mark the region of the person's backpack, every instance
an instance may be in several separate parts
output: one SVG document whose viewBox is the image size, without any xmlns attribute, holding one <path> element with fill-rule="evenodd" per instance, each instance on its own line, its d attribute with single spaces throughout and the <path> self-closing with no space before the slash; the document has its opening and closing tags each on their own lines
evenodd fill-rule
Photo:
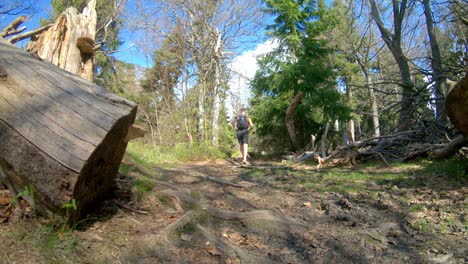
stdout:
<svg viewBox="0 0 468 264">
<path fill-rule="evenodd" d="M 245 115 L 240 115 L 239 117 L 238 115 L 237 122 L 237 129 L 239 130 L 243 130 L 249 128 L 249 126 L 248 117 Z"/>
</svg>

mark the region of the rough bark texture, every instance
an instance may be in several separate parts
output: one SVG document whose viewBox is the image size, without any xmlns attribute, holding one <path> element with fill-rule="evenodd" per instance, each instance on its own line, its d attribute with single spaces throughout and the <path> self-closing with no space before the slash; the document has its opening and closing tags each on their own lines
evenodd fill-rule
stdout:
<svg viewBox="0 0 468 264">
<path fill-rule="evenodd" d="M 26 186 L 32 189 L 36 209 L 42 212 L 64 213 L 61 207 L 75 198 L 78 208 L 73 213 L 74 218 L 91 206 L 111 188 L 127 144 L 126 139 L 128 129 L 134 121 L 136 113 L 136 105 L 112 94 L 107 93 L 104 89 L 65 71 L 49 63 L 38 60 L 33 56 L 0 40 L 0 64 L 7 75 L 6 80 L 0 80 L 0 173 L 8 182 L 13 192 L 23 191 Z"/>
<path fill-rule="evenodd" d="M 432 15 L 432 11 L 429 0 L 423 0 L 424 9 L 424 13 L 426 18 L 426 25 L 430 42 L 432 58 L 431 64 L 433 71 L 433 75 L 432 77 L 435 81 L 434 86 L 436 102 L 436 115 L 439 122 L 446 125 L 447 121 L 444 105 L 444 95 L 442 90 L 443 76 L 442 61 L 442 57 L 438 43 L 436 34 L 436 30 L 434 27 L 434 20 Z"/>
<path fill-rule="evenodd" d="M 94 42 L 96 31 L 96 21 L 95 0 L 91 0 L 81 15 L 73 6 L 67 9 L 58 17 L 53 26 L 39 35 L 32 37 L 28 45 L 27 50 L 38 55 L 43 60 L 50 62 L 72 73 L 76 74 L 89 81 L 93 81 L 93 57 L 94 49 L 82 49 L 79 40 L 88 39 L 94 47 Z"/>
<path fill-rule="evenodd" d="M 367 84 L 369 87 L 369 94 L 371 102 L 371 109 L 374 132 L 372 136 L 377 137 L 381 136 L 380 131 L 379 113 L 378 106 L 377 97 L 374 91 L 374 87 L 370 73 L 366 72 L 366 76 Z"/>
<path fill-rule="evenodd" d="M 214 34 L 216 38 L 216 44 L 213 51 L 214 55 L 213 60 L 215 74 L 214 75 L 213 94 L 213 98 L 211 114 L 212 141 L 213 146 L 218 147 L 219 142 L 219 133 L 220 129 L 219 124 L 219 117 L 221 109 L 221 82 L 220 78 L 221 70 L 221 64 L 220 62 L 222 58 L 221 45 L 221 36 L 218 30 L 214 30 Z"/>
<path fill-rule="evenodd" d="M 452 124 L 466 137 L 468 137 L 468 73 L 464 78 L 459 81 L 454 87 L 450 89 L 446 99 L 446 111 L 449 118 Z"/>
<path fill-rule="evenodd" d="M 393 33 L 386 28 L 381 16 L 378 6 L 374 0 L 370 0 L 371 8 L 371 14 L 381 33 L 382 38 L 391 52 L 398 66 L 402 83 L 399 85 L 402 89 L 402 93 L 399 122 L 398 121 L 399 130 L 402 131 L 408 130 L 412 123 L 413 116 L 416 108 L 413 97 L 414 95 L 414 89 L 415 85 L 411 78 L 411 72 L 408 60 L 403 51 L 401 40 L 402 40 L 402 30 L 407 4 L 407 0 L 399 1 L 392 0 L 393 12 L 394 16 Z"/>
<path fill-rule="evenodd" d="M 303 94 L 300 90 L 296 95 L 293 101 L 288 107 L 286 111 L 285 120 L 286 125 L 291 142 L 294 149 L 295 150 L 299 149 L 298 143 L 296 137 L 296 133 L 294 124 L 294 120 L 293 116 L 298 106 L 302 101 Z"/>
</svg>

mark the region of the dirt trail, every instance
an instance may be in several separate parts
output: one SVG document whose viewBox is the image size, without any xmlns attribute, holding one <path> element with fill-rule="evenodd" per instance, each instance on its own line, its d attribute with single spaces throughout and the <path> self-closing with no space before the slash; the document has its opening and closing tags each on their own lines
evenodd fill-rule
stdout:
<svg viewBox="0 0 468 264">
<path fill-rule="evenodd" d="M 82 231 L 74 231 L 80 239 L 76 251 L 67 260 L 93 263 L 97 261 L 116 263 L 463 263 L 467 261 L 466 225 L 455 225 L 452 229 L 442 233 L 415 228 L 413 221 L 419 212 L 413 213 L 401 198 L 403 190 L 420 200 L 432 201 L 432 207 L 425 211 L 425 217 L 433 213 L 433 222 L 442 221 L 449 216 L 467 217 L 466 198 L 468 193 L 466 185 L 458 188 L 435 189 L 427 179 L 423 185 L 405 189 L 404 183 L 380 185 L 370 183 L 368 188 L 375 190 L 376 195 L 361 194 L 357 195 L 332 192 L 318 192 L 298 184 L 292 170 L 321 178 L 327 170 L 318 171 L 308 167 L 286 169 L 286 173 L 268 168 L 269 164 L 257 163 L 262 169 L 237 167 L 225 161 L 204 163 L 193 163 L 173 169 L 153 168 L 149 170 L 134 164 L 129 173 L 118 180 L 119 190 L 117 197 L 119 209 L 111 201 L 104 205 L 100 215 Z M 153 188 L 151 192 L 137 200 L 128 187 L 140 180 Z M 443 204 L 435 211 L 436 201 Z M 255 171 L 263 173 L 256 177 Z M 14 253 L 8 257 L 15 260 Z M 391 169 L 379 168 L 394 173 Z M 437 182 L 444 182 L 439 176 Z"/>
</svg>

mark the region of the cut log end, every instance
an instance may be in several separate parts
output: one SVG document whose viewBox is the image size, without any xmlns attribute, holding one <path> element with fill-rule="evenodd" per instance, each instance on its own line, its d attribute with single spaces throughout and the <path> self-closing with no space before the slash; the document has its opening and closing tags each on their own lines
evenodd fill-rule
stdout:
<svg viewBox="0 0 468 264">
<path fill-rule="evenodd" d="M 468 73 L 465 77 L 455 84 L 452 82 L 448 82 L 447 85 L 450 89 L 446 99 L 446 111 L 449 118 L 452 123 L 465 137 L 468 136 L 468 77 Z"/>
<path fill-rule="evenodd" d="M 67 213 L 63 206 L 73 201 L 77 204 L 76 210 L 69 212 L 71 220 L 76 220 L 94 206 L 111 190 L 127 145 L 126 136 L 135 119 L 137 108 L 136 104 L 107 93 L 101 88 L 46 62 L 34 59 L 26 52 L 0 41 L 0 64 L 8 75 L 8 80 L 0 82 L 0 179 L 15 193 L 20 193 L 27 188 L 33 191 L 34 209 L 45 215 L 54 214 L 63 215 Z"/>
<path fill-rule="evenodd" d="M 8 76 L 8 75 L 5 69 L 0 65 L 0 81 L 6 81 Z"/>
</svg>

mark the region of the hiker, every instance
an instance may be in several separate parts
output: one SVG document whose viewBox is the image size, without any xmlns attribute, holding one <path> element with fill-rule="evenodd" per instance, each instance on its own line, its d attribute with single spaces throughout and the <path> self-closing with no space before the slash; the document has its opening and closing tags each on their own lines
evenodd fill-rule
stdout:
<svg viewBox="0 0 468 264">
<path fill-rule="evenodd" d="M 239 144 L 239 150 L 241 155 L 242 161 L 242 163 L 247 164 L 248 164 L 247 158 L 248 152 L 248 142 L 249 130 L 254 127 L 253 126 L 252 120 L 248 117 L 244 108 L 241 108 L 239 113 L 240 114 L 236 116 L 234 123 L 234 127 L 236 131 Z"/>
</svg>

